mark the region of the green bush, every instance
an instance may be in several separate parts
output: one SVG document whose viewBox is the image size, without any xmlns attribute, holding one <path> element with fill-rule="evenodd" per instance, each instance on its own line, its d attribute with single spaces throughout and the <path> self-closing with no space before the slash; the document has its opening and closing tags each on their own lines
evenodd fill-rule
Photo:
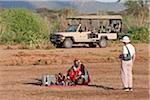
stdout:
<svg viewBox="0 0 150 100">
<path fill-rule="evenodd" d="M 130 28 L 127 33 L 121 33 L 118 35 L 120 40 L 121 39 L 124 37 L 122 36 L 126 36 L 125 35 L 130 37 L 132 41 L 132 42 L 137 43 L 148 43 L 149 41 L 149 32 L 148 28 L 144 27 L 138 27 L 140 28 L 135 27 L 131 28 Z"/>
<path fill-rule="evenodd" d="M 135 42 L 141 42 L 148 43 L 149 41 L 149 32 L 148 28 L 144 27 L 142 27 L 136 28 L 135 27 L 131 28 L 128 32 L 129 37 L 130 36 L 134 43 Z"/>
<path fill-rule="evenodd" d="M 48 26 L 48 22 L 41 17 L 37 14 L 29 10 L 25 9 L 5 9 L 0 15 L 0 19 L 1 19 L 0 23 L 0 27 L 2 27 L 0 33 L 0 43 L 5 44 L 19 44 L 36 45 L 40 44 L 44 42 L 44 43 L 48 43 L 48 33 L 49 31 Z M 4 27 L 6 28 L 3 28 Z"/>
<path fill-rule="evenodd" d="M 125 34 L 121 34 L 120 33 L 119 38 L 122 38 L 122 36 L 127 35 L 131 38 L 133 42 L 138 43 L 136 42 L 141 42 L 148 43 L 149 41 L 149 33 L 148 26 L 144 25 L 146 26 L 139 26 L 136 21 L 134 17 L 134 16 L 125 15 L 124 17 L 123 15 L 123 25 L 124 23 L 123 28 L 123 33 Z"/>
</svg>

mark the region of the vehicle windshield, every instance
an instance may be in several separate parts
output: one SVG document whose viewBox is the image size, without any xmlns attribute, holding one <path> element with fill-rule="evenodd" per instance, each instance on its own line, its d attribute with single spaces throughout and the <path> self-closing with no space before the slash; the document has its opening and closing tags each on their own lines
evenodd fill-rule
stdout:
<svg viewBox="0 0 150 100">
<path fill-rule="evenodd" d="M 77 26 L 75 25 L 69 25 L 67 29 L 66 28 L 66 32 L 76 32 L 77 28 Z"/>
</svg>

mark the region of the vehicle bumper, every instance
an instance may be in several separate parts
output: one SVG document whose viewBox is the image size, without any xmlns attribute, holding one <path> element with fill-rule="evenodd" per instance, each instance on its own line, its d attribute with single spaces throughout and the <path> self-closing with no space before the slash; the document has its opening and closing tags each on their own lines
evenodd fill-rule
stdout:
<svg viewBox="0 0 150 100">
<path fill-rule="evenodd" d="M 63 43 L 63 42 L 65 38 L 61 36 L 51 36 L 50 39 L 51 43 L 55 44 L 59 44 Z"/>
</svg>

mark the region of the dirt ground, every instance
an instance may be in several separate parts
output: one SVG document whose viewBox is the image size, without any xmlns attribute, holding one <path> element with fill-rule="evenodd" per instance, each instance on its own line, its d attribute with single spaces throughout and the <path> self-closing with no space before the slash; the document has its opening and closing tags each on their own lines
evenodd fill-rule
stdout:
<svg viewBox="0 0 150 100">
<path fill-rule="evenodd" d="M 8 49 L 8 47 L 4 46 L 0 46 L 0 100 L 149 100 L 149 92 L 148 79 L 149 65 L 148 44 L 135 44 L 137 55 L 136 61 L 133 68 L 134 78 L 134 91 L 129 93 L 122 90 L 122 85 L 120 77 L 120 62 L 118 56 L 121 50 L 121 44 L 115 44 L 105 48 L 81 48 L 61 49 L 39 50 L 20 50 L 14 47 Z M 65 72 L 71 65 L 74 58 L 79 58 L 85 65 L 89 71 L 91 78 L 91 82 L 89 86 L 85 86 L 74 88 L 76 87 L 68 88 L 49 87 L 39 86 L 38 81 L 42 75 L 47 74 L 56 74 L 60 72 L 66 73 Z"/>
</svg>

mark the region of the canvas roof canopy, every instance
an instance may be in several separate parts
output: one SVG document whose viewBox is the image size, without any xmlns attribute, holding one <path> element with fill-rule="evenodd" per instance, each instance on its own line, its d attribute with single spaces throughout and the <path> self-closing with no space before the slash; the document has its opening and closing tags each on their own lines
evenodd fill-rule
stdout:
<svg viewBox="0 0 150 100">
<path fill-rule="evenodd" d="M 84 16 L 77 16 L 71 17 L 67 17 L 67 19 L 78 20 L 99 20 L 104 19 L 102 20 L 111 19 L 122 19 L 121 15 L 88 15 Z"/>
</svg>

